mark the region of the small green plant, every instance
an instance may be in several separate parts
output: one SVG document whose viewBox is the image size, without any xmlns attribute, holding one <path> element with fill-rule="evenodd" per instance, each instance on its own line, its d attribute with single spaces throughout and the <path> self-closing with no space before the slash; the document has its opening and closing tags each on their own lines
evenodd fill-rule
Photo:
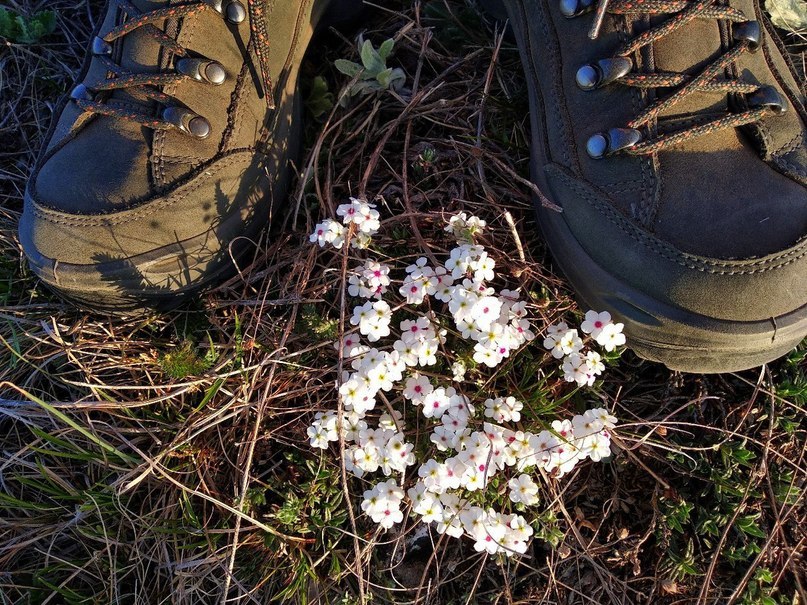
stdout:
<svg viewBox="0 0 807 605">
<path fill-rule="evenodd" d="M 185 340 L 180 346 L 173 351 L 165 354 L 160 358 L 159 363 L 164 372 L 174 379 L 183 379 L 187 377 L 202 374 L 213 366 L 218 356 L 211 342 L 211 348 L 203 355 L 201 355 L 191 340 Z"/>
<path fill-rule="evenodd" d="M 26 44 L 35 44 L 42 38 L 54 32 L 56 25 L 56 13 L 52 11 L 42 11 L 28 17 L 14 13 L 8 9 L 0 8 L 0 37 L 5 38 L 13 43 Z"/>
<path fill-rule="evenodd" d="M 314 118 L 319 118 L 331 110 L 334 105 L 334 95 L 329 90 L 328 84 L 324 77 L 320 76 L 316 76 L 312 81 L 310 85 L 310 89 L 305 101 L 306 108 L 309 110 Z"/>
<path fill-rule="evenodd" d="M 774 574 L 768 569 L 764 568 L 760 568 L 756 570 L 751 581 L 748 585 L 740 601 L 740 605 L 779 605 L 780 602 L 773 595 L 774 590 L 770 587 L 774 582 Z"/>
<path fill-rule="evenodd" d="M 414 160 L 412 164 L 415 175 L 419 178 L 425 177 L 435 171 L 435 163 L 438 158 L 438 154 L 434 147 L 427 144 Z"/>
<path fill-rule="evenodd" d="M 387 60 L 392 52 L 394 45 L 394 39 L 388 39 L 376 50 L 371 41 L 365 40 L 360 36 L 358 42 L 358 48 L 362 64 L 343 59 L 337 59 L 334 66 L 342 73 L 352 78 L 358 77 L 358 81 L 354 82 L 340 99 L 340 104 L 346 106 L 353 97 L 385 90 L 397 91 L 401 89 L 406 79 L 404 71 L 400 68 L 387 67 Z"/>
<path fill-rule="evenodd" d="M 302 327 L 304 332 L 314 337 L 328 339 L 332 340 L 338 337 L 339 322 L 335 319 L 324 317 L 319 309 L 314 304 L 308 304 L 303 306 L 300 318 Z"/>
</svg>

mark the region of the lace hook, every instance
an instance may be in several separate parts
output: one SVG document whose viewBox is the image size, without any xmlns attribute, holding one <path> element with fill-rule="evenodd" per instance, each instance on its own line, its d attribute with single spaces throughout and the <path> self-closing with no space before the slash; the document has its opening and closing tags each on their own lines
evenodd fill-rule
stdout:
<svg viewBox="0 0 807 605">
<path fill-rule="evenodd" d="M 606 11 L 608 6 L 609 0 L 598 0 L 594 21 L 588 35 L 589 38 L 593 40 L 597 38 L 603 22 Z"/>
</svg>

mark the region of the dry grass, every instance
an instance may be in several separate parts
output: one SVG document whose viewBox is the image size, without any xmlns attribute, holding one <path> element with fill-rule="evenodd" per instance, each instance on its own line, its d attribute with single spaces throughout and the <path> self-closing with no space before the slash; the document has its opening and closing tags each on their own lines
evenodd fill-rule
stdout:
<svg viewBox="0 0 807 605">
<path fill-rule="evenodd" d="M 298 168 L 303 175 L 282 225 L 275 225 L 251 265 L 193 307 L 149 317 L 114 318 L 75 310 L 45 290 L 25 272 L 14 235 L 24 184 L 58 95 L 69 87 L 101 3 L 57 1 L 9 4 L 28 12 L 46 8 L 59 14 L 57 32 L 38 45 L 0 48 L 0 137 L 8 142 L 0 153 L 0 346 L 0 603 L 83 603 L 356 602 L 361 595 L 373 595 L 373 602 L 626 604 L 631 603 L 806 603 L 803 583 L 805 532 L 805 349 L 761 371 L 718 377 L 682 376 L 624 354 L 593 392 L 573 392 L 541 349 L 530 347 L 496 384 L 523 393 L 537 422 L 595 401 L 609 405 L 624 422 L 617 453 L 608 465 L 583 465 L 570 478 L 545 484 L 546 512 L 532 520 L 543 539 L 522 560 L 499 562 L 474 553 L 469 544 L 405 540 L 414 527 L 379 536 L 362 517 L 351 518 L 363 486 L 358 482 L 343 486 L 338 465 L 311 452 L 304 431 L 314 411 L 332 408 L 337 356 L 329 344 L 339 322 L 340 257 L 309 247 L 305 234 L 349 194 L 376 198 L 385 221 L 380 249 L 392 260 L 445 251 L 443 217 L 457 209 L 479 213 L 493 226 L 486 242 L 511 283 L 532 294 L 531 310 L 540 325 L 578 313 L 564 282 L 553 274 L 531 218 L 529 189 L 513 176 L 527 173 L 527 108 L 517 52 L 460 2 L 434 1 L 403 12 L 381 8 L 371 11 L 367 38 L 397 38 L 395 60 L 408 74 L 409 94 L 368 97 L 308 128 L 309 153 Z M 330 57 L 353 57 L 353 42 L 333 35 L 329 41 Z M 322 64 L 305 68 L 326 75 L 333 89 L 345 79 Z"/>
</svg>

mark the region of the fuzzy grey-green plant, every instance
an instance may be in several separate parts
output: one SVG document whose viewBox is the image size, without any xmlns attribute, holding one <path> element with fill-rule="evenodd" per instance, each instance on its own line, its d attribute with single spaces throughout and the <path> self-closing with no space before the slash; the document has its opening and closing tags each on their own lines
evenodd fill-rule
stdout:
<svg viewBox="0 0 807 605">
<path fill-rule="evenodd" d="M 394 49 L 394 39 L 386 39 L 377 50 L 370 40 L 365 40 L 360 36 L 358 42 L 358 47 L 361 64 L 343 59 L 337 59 L 334 64 L 340 72 L 352 78 L 359 78 L 349 86 L 345 93 L 340 99 L 340 104 L 347 105 L 351 98 L 386 90 L 398 91 L 402 88 L 406 80 L 406 75 L 401 68 L 387 66 L 387 60 Z"/>
</svg>

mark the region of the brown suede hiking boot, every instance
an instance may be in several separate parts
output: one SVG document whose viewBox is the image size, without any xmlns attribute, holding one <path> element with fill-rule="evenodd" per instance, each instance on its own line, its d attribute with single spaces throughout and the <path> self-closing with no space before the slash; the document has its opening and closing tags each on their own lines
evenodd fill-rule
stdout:
<svg viewBox="0 0 807 605">
<path fill-rule="evenodd" d="M 785 354 L 807 336 L 807 139 L 804 82 L 799 82 L 768 20 L 755 0 L 505 0 L 527 75 L 531 103 L 533 180 L 563 212 L 539 209 L 539 222 L 553 255 L 587 307 L 609 311 L 625 323 L 628 343 L 640 356 L 689 372 L 723 372 L 753 367 Z"/>
<path fill-rule="evenodd" d="M 270 218 L 274 206 L 283 201 L 289 178 L 289 162 L 299 147 L 298 68 L 314 31 L 327 9 L 345 13 L 360 6 L 361 0 L 219 0 L 189 1 L 111 0 L 107 7 L 77 84 L 61 109 L 28 187 L 20 230 L 20 241 L 34 271 L 43 281 L 68 297 L 93 307 L 120 309 L 173 305 L 187 294 L 220 279 L 234 269 L 234 261 Z"/>
</svg>

